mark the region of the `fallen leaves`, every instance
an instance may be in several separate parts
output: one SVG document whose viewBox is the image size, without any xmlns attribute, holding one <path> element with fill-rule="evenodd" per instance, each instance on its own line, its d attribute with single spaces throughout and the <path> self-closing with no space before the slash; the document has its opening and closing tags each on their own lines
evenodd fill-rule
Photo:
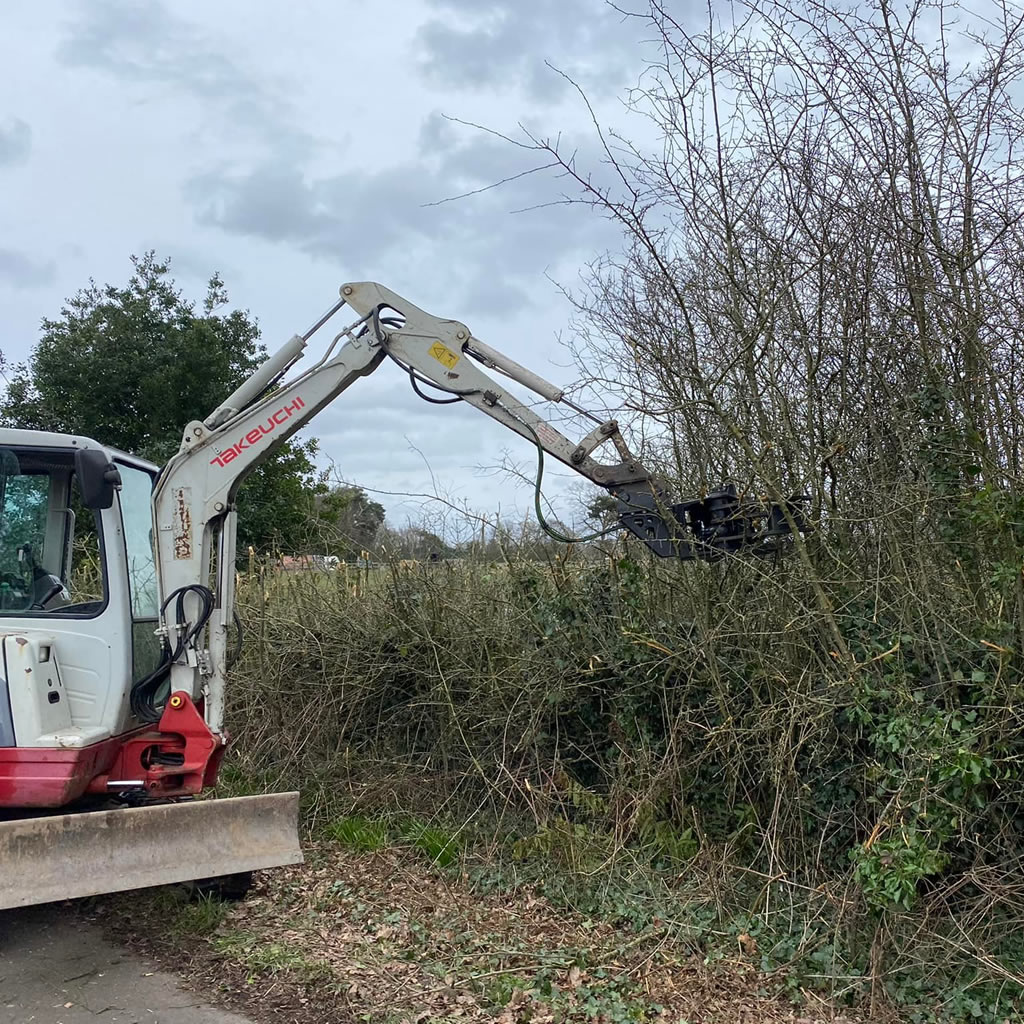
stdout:
<svg viewBox="0 0 1024 1024">
<path fill-rule="evenodd" d="M 208 942 L 218 958 L 207 966 L 207 974 L 227 980 L 242 973 L 250 986 L 261 978 L 273 978 L 273 1009 L 264 1019 L 339 1024 L 376 1020 L 407 1024 L 493 1022 L 500 1024 L 566 1024 L 585 1021 L 603 1024 L 627 1019 L 674 1024 L 682 1019 L 697 1024 L 816 1024 L 853 1020 L 832 1015 L 826 1006 L 817 1016 L 799 1016 L 789 1004 L 763 995 L 765 979 L 750 962 L 758 953 L 757 939 L 745 932 L 737 937 L 740 959 L 714 972 L 690 948 L 674 943 L 664 922 L 644 933 L 624 933 L 605 922 L 558 909 L 533 890 L 478 892 L 466 877 L 443 872 L 399 851 L 351 852 L 332 844 L 311 850 L 306 864 L 262 875 L 250 899 L 233 907 L 214 935 L 194 942 Z M 153 918 L 152 929 L 165 929 L 166 921 Z M 261 1018 L 262 1010 L 257 1005 L 246 1012 Z M 132 910 L 135 924 L 139 919 L 137 903 Z"/>
</svg>

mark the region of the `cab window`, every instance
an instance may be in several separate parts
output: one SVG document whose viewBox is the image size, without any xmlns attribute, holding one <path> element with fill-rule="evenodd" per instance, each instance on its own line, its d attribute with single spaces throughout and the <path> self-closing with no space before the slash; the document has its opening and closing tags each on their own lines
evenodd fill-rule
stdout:
<svg viewBox="0 0 1024 1024">
<path fill-rule="evenodd" d="M 153 540 L 151 503 L 154 478 L 149 472 L 120 462 L 118 468 L 122 482 L 118 497 L 121 513 L 126 552 L 128 580 L 132 614 L 133 665 L 133 681 L 137 681 L 151 673 L 161 661 L 162 651 L 157 632 L 159 609 L 159 598 Z"/>
<path fill-rule="evenodd" d="M 119 462 L 118 467 L 122 483 L 119 496 L 126 549 L 129 587 L 133 619 L 138 620 L 156 619 L 158 615 L 158 592 L 153 542 L 151 505 L 153 478 L 149 472 Z"/>
<path fill-rule="evenodd" d="M 50 450 L 0 448 L 0 615 L 46 615 L 54 613 L 91 616 L 99 613 L 105 605 L 106 593 L 98 513 L 86 508 L 81 500 L 74 472 L 73 453 Z"/>
</svg>

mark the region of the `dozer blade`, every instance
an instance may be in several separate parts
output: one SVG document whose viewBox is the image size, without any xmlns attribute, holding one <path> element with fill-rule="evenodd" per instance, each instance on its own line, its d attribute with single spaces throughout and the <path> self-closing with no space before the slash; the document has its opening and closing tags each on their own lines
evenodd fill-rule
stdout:
<svg viewBox="0 0 1024 1024">
<path fill-rule="evenodd" d="M 0 909 L 10 908 L 211 877 L 303 862 L 298 839 L 298 793 L 272 795 L 208 800 L 52 816 L 0 822 Z"/>
</svg>

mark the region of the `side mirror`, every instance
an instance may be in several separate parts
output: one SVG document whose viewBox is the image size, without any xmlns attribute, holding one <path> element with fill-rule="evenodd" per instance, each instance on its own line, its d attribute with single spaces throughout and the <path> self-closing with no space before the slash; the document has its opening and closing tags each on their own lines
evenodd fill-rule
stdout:
<svg viewBox="0 0 1024 1024">
<path fill-rule="evenodd" d="M 109 460 L 105 453 L 98 449 L 79 449 L 75 455 L 75 469 L 83 502 L 88 508 L 97 510 L 108 509 L 113 505 L 114 492 L 121 487 L 121 476 L 115 464 Z"/>
</svg>

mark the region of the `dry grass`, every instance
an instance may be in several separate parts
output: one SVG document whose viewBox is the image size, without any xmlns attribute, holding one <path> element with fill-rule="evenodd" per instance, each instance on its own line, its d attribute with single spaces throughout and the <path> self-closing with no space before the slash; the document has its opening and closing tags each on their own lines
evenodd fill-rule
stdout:
<svg viewBox="0 0 1024 1024">
<path fill-rule="evenodd" d="M 450 565 L 377 571 L 361 581 L 358 595 L 340 574 L 265 572 L 241 586 L 247 645 L 233 687 L 236 750 L 225 777 L 229 789 L 302 789 L 306 822 L 313 831 L 348 815 L 410 815 L 437 825 L 475 849 L 517 853 L 574 879 L 615 867 L 688 879 L 675 895 L 709 907 L 720 933 L 745 920 L 768 935 L 773 952 L 764 969 L 794 962 L 823 982 L 825 991 L 849 993 L 880 1007 L 887 998 L 928 1005 L 952 988 L 951 1021 L 980 993 L 1019 994 L 1014 923 L 1024 918 L 1015 878 L 1019 861 L 1012 816 L 1018 803 L 1016 675 L 1008 654 L 963 641 L 961 626 L 974 613 L 948 595 L 940 619 L 895 636 L 850 605 L 835 619 L 857 655 L 856 668 L 836 658 L 801 601 L 807 573 L 798 563 L 683 567 L 637 561 L 625 550 L 613 561 Z M 992 681 L 956 696 L 922 675 L 933 656 L 965 677 Z"/>
<path fill-rule="evenodd" d="M 794 541 L 790 559 L 655 566 L 629 549 L 584 570 L 528 563 L 383 574 L 354 595 L 333 581 L 255 581 L 245 598 L 249 647 L 235 691 L 239 775 L 250 786 L 301 785 L 312 824 L 356 811 L 413 813 L 499 847 L 506 836 L 568 878 L 592 877 L 625 864 L 699 880 L 685 895 L 713 908 L 716 928 L 743 917 L 837 986 L 861 977 L 869 1004 L 895 999 L 922 1019 L 996 1023 L 1022 1014 L 1024 799 L 1024 408 L 1023 180 L 1014 157 L 1024 130 L 1024 26 L 996 2 L 965 21 L 954 4 L 853 6 L 750 1 L 736 26 L 686 27 L 657 1 L 637 9 L 659 53 L 630 100 L 662 143 L 650 153 L 609 144 L 600 151 L 618 173 L 593 175 L 553 137 L 520 140 L 564 174 L 561 187 L 624 227 L 624 251 L 597 262 L 577 300 L 580 385 L 637 416 L 639 457 L 682 498 L 734 477 L 741 490 L 775 498 L 807 493 L 812 530 Z"/>
</svg>

